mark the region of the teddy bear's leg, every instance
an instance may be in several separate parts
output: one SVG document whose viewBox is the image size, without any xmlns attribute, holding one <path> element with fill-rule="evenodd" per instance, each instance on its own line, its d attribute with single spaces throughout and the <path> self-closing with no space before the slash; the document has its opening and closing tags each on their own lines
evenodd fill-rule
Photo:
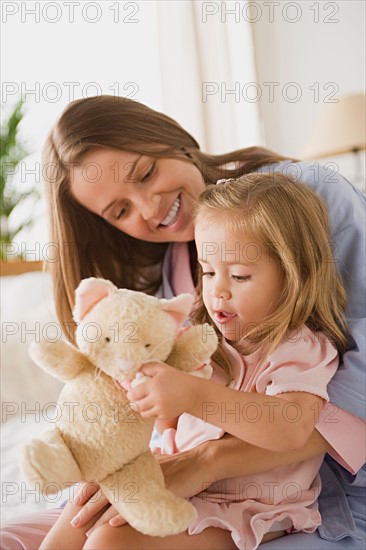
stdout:
<svg viewBox="0 0 366 550">
<path fill-rule="evenodd" d="M 104 493 L 126 521 L 138 531 L 151 536 L 164 536 L 176 534 L 185 531 L 196 516 L 196 512 L 193 506 L 187 501 L 175 495 L 165 488 L 164 479 L 160 466 L 149 450 L 117 472 L 106 478 L 100 483 Z"/>
<path fill-rule="evenodd" d="M 60 431 L 56 428 L 48 430 L 43 432 L 37 437 L 30 440 L 22 450 L 20 464 L 21 468 L 28 483 L 35 486 L 36 490 L 42 493 L 47 494 L 57 493 L 59 491 L 82 480 L 82 476 L 79 468 L 71 452 L 64 441 Z"/>
</svg>

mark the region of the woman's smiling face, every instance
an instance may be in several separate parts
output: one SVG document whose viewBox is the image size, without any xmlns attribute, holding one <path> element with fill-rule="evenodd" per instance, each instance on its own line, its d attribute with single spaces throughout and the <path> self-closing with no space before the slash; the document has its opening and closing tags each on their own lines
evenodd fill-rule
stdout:
<svg viewBox="0 0 366 550">
<path fill-rule="evenodd" d="M 79 203 L 128 235 L 147 242 L 185 242 L 194 239 L 194 231 L 192 214 L 194 204 L 205 187 L 201 172 L 195 165 L 187 161 L 169 158 L 158 158 L 134 153 L 103 148 L 90 151 L 84 158 L 82 164 L 73 168 L 70 173 L 71 193 Z"/>
</svg>

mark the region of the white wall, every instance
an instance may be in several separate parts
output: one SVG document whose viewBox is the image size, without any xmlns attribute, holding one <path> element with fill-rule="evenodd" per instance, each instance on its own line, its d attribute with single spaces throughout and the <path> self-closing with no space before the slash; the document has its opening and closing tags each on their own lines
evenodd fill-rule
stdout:
<svg viewBox="0 0 366 550">
<path fill-rule="evenodd" d="M 35 185 L 42 193 L 41 148 L 51 128 L 67 104 L 75 99 L 103 94 L 119 95 L 142 101 L 159 110 L 163 110 L 156 16 L 156 2 L 70 1 L 40 2 L 28 1 L 1 2 L 2 42 L 8 53 L 2 56 L 2 77 L 1 96 L 4 112 L 10 111 L 21 95 L 25 104 L 25 116 L 20 126 L 20 136 L 30 154 L 20 165 L 14 178 L 14 184 L 20 191 Z M 36 221 L 31 229 L 26 228 L 15 237 L 16 252 L 23 252 L 29 260 L 44 257 L 43 251 L 48 242 L 45 218 L 45 205 L 43 200 L 35 202 L 31 198 L 15 208 L 10 218 L 10 225 L 16 225 L 31 214 Z"/>
<path fill-rule="evenodd" d="M 266 144 L 270 148 L 287 156 L 301 157 L 302 148 L 318 115 L 326 102 L 348 94 L 364 92 L 365 82 L 365 8 L 366 4 L 364 0 L 313 1 L 303 1 L 291 2 L 282 0 L 274 2 L 253 2 L 251 15 L 256 60 L 257 81 L 261 88 L 262 94 L 259 105 L 263 122 Z M 269 93 L 271 86 L 275 95 L 271 98 Z"/>
<path fill-rule="evenodd" d="M 2 2 L 2 45 L 7 46 L 8 54 L 2 58 L 2 101 L 6 107 L 12 106 L 22 91 L 28 112 L 20 130 L 32 155 L 24 166 L 28 172 L 18 175 L 23 188 L 35 181 L 40 184 L 40 148 L 51 126 L 69 100 L 98 92 L 128 95 L 175 116 L 174 97 L 166 109 L 161 86 L 161 62 L 158 49 L 160 37 L 155 2 L 91 2 L 83 0 L 79 2 Z M 216 101 L 213 111 L 218 113 L 238 101 L 256 101 L 260 109 L 266 146 L 285 155 L 298 157 L 314 121 L 327 100 L 363 90 L 365 79 L 365 0 L 318 1 L 304 0 L 252 1 L 251 13 L 243 0 L 226 2 L 197 2 L 202 13 L 200 26 L 235 24 L 235 32 L 242 32 L 244 22 L 250 20 L 252 25 L 257 75 L 254 84 L 248 87 L 245 78 L 248 62 L 248 46 L 243 53 L 242 77 L 237 79 L 238 60 L 230 59 L 235 66 L 235 78 L 225 79 L 225 74 L 210 74 L 209 81 L 213 80 L 221 90 L 228 90 L 218 102 L 218 96 L 208 98 Z M 44 203 L 23 205 L 19 209 L 30 210 L 40 221 L 31 232 L 31 239 L 41 243 L 47 240 L 43 217 Z M 198 133 L 184 119 L 184 113 L 190 110 L 189 104 L 182 104 L 179 121 L 200 140 Z M 354 165 L 348 158 L 348 168 L 339 167 L 352 181 Z M 244 114 L 241 122 L 243 129 L 252 123 Z M 241 138 L 237 147 L 249 145 Z M 302 94 L 298 101 L 292 101 L 297 94 Z M 209 53 L 213 56 L 218 55 L 214 48 Z M 22 216 L 22 212 L 14 211 L 14 216 Z M 71 4 L 75 7 L 72 18 Z M 24 234 L 18 237 L 22 243 Z"/>
<path fill-rule="evenodd" d="M 198 140 L 203 150 L 219 153 L 262 142 L 261 132 L 258 126 L 258 105 L 234 101 L 232 94 L 222 100 L 221 90 L 241 79 L 255 80 L 250 24 L 244 21 L 239 24 L 231 16 L 223 23 L 221 9 L 224 1 L 204 2 L 193 0 L 133 0 L 90 0 L 44 2 L 25 0 L 1 2 L 2 42 L 8 52 L 2 63 L 2 102 L 8 112 L 22 94 L 26 113 L 20 127 L 20 136 L 31 154 L 19 165 L 13 184 L 22 191 L 34 184 L 41 188 L 41 147 L 51 127 L 69 101 L 83 97 L 107 94 L 126 96 L 142 102 L 175 118 Z M 15 243 L 22 247 L 26 242 L 26 250 L 32 250 L 31 241 L 42 248 L 47 242 L 44 218 L 44 202 L 28 200 L 15 208 L 10 219 L 13 228 L 30 214 L 39 221 L 32 229 L 27 228 L 16 236 Z M 203 84 L 215 89 L 205 100 Z M 31 253 L 28 260 L 38 254 Z"/>
</svg>

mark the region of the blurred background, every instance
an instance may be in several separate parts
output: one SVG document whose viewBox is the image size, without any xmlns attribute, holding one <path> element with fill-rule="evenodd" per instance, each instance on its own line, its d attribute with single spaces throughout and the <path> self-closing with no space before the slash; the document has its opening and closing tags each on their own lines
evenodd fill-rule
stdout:
<svg viewBox="0 0 366 550">
<path fill-rule="evenodd" d="M 195 0 L 103 1 L 38 2 L 24 1 L 2 2 L 2 83 L 1 96 L 3 121 L 21 97 L 24 102 L 24 115 L 19 125 L 18 137 L 28 154 L 15 170 L 8 169 L 16 188 L 25 191 L 35 185 L 42 193 L 40 156 L 42 145 L 51 127 L 69 101 L 78 98 L 103 94 L 122 95 L 145 103 L 175 118 L 196 137 L 204 151 L 218 153 L 253 145 L 263 145 L 283 155 L 296 158 L 309 158 L 322 163 L 330 162 L 357 186 L 364 190 L 365 172 L 364 100 L 365 86 L 365 4 L 364 0 L 311 1 L 217 1 L 203 2 Z M 37 255 L 30 252 L 48 241 L 42 197 L 34 196 L 19 203 L 8 218 L 13 227 L 32 216 L 35 223 L 16 234 L 14 241 L 27 252 L 30 260 Z M 344 107 L 342 99 L 357 96 Z"/>
</svg>

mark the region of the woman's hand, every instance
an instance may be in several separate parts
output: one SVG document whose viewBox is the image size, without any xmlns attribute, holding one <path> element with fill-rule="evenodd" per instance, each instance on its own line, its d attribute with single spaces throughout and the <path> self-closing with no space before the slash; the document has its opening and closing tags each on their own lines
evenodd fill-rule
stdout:
<svg viewBox="0 0 366 550">
<path fill-rule="evenodd" d="M 330 446 L 317 430 L 314 430 L 304 447 L 287 453 L 277 453 L 251 445 L 228 434 L 217 440 L 205 442 L 190 450 L 171 455 L 164 455 L 156 456 L 160 464 L 164 474 L 167 487 L 177 495 L 186 498 L 193 496 L 206 489 L 211 484 L 216 481 L 231 477 L 253 475 L 282 466 L 310 459 L 323 454 L 330 450 Z"/>
<path fill-rule="evenodd" d="M 84 526 L 91 520 L 98 515 L 103 508 L 107 508 L 103 515 L 99 517 L 90 530 L 86 533 L 88 537 L 93 530 L 103 524 L 108 522 L 111 526 L 116 527 L 120 526 L 126 523 L 126 522 L 120 515 L 114 506 L 112 506 L 108 500 L 103 494 L 98 484 L 94 483 L 86 483 L 81 485 L 74 498 L 74 504 L 82 507 L 81 509 L 71 522 L 73 526 L 79 528 Z"/>
<path fill-rule="evenodd" d="M 162 469 L 165 479 L 166 487 L 170 489 L 175 494 L 184 498 L 188 498 L 197 494 L 203 490 L 209 481 L 207 467 L 204 450 L 206 443 L 194 449 L 172 455 L 161 455 L 159 449 L 155 449 L 154 453 Z M 95 483 L 84 483 L 79 489 L 75 495 L 74 504 L 81 507 L 81 509 L 72 521 L 73 526 L 79 528 L 84 526 L 97 515 L 103 508 L 107 508 L 103 515 L 97 519 L 91 529 L 87 532 L 87 537 L 94 530 L 103 524 L 108 522 L 111 526 L 116 527 L 123 525 L 127 522 L 121 517 L 116 509 L 103 494 L 99 486 Z"/>
<path fill-rule="evenodd" d="M 131 401 L 136 403 L 138 408 L 138 412 L 145 418 L 155 417 L 162 420 L 176 417 L 186 411 L 194 404 L 198 389 L 200 380 L 187 374 L 162 363 L 150 363 L 142 368 L 140 371 L 151 378 L 129 390 L 126 397 Z"/>
<path fill-rule="evenodd" d="M 161 455 L 159 449 L 154 449 L 154 454 L 160 465 L 164 474 L 166 487 L 175 494 L 184 498 L 188 498 L 197 494 L 203 490 L 215 480 L 211 479 L 206 458 L 210 454 L 207 453 L 208 447 L 211 442 L 207 442 L 193 449 L 172 455 Z M 74 504 L 81 507 L 81 509 L 72 521 L 72 525 L 79 528 L 84 526 L 91 520 L 98 515 L 103 508 L 106 508 L 104 514 L 98 519 L 87 533 L 87 537 L 97 528 L 103 524 L 108 522 L 111 526 L 116 527 L 123 525 L 127 522 L 121 517 L 116 509 L 103 494 L 99 486 L 95 483 L 84 483 L 79 489 L 75 495 Z"/>
<path fill-rule="evenodd" d="M 210 461 L 209 445 L 214 443 L 210 441 L 202 444 L 190 450 L 171 455 L 155 455 L 160 465 L 164 475 L 166 487 L 178 496 L 185 498 L 189 498 L 196 495 L 207 488 L 211 484 L 215 481 L 212 473 L 214 469 Z"/>
</svg>

